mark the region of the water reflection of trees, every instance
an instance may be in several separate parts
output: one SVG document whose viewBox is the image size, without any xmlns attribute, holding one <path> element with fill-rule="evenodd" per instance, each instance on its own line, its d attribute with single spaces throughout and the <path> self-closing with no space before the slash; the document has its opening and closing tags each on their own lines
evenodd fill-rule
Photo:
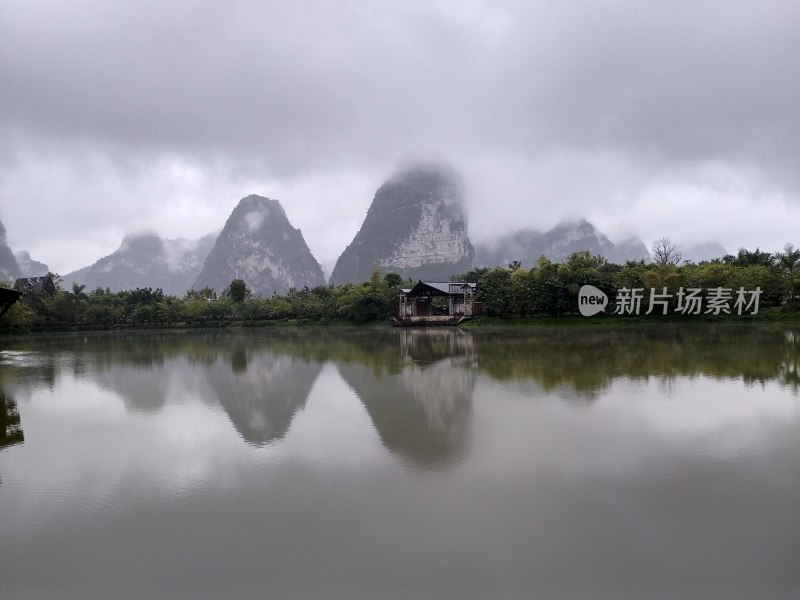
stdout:
<svg viewBox="0 0 800 600">
<path fill-rule="evenodd" d="M 780 327 L 738 324 L 709 326 L 699 324 L 695 326 L 655 325 L 625 328 L 579 328 L 508 334 L 490 334 L 477 336 L 476 344 L 480 370 L 499 380 L 533 378 L 547 391 L 566 385 L 579 392 L 592 392 L 604 389 L 617 377 L 644 379 L 651 377 L 705 376 L 724 379 L 740 378 L 747 383 L 766 383 L 772 380 L 798 390 L 799 336 Z"/>
<path fill-rule="evenodd" d="M 326 349 L 328 357 L 340 363 L 356 362 L 370 366 L 376 374 L 397 373 L 412 363 L 432 362 L 450 357 L 499 381 L 533 380 L 545 391 L 567 388 L 579 393 L 591 394 L 607 388 L 614 379 L 622 377 L 633 379 L 691 377 L 703 376 L 726 379 L 740 379 L 749 384 L 762 384 L 773 382 L 800 390 L 800 330 L 782 324 L 652 324 L 626 327 L 582 326 L 471 333 L 457 330 L 451 336 L 423 330 L 405 330 L 370 335 L 365 345 L 346 336 Z"/>
<path fill-rule="evenodd" d="M 739 378 L 749 384 L 775 383 L 800 390 L 800 330 L 792 326 L 760 324 L 652 325 L 621 327 L 592 326 L 474 333 L 453 329 L 325 329 L 230 332 L 140 333 L 113 335 L 58 336 L 7 341 L 2 374 L 6 393 L 43 383 L 53 388 L 61 371 L 88 378 L 120 395 L 129 411 L 161 411 L 178 385 L 206 402 L 222 405 L 242 438 L 253 444 L 264 444 L 284 436 L 296 411 L 302 409 L 324 362 L 331 361 L 361 399 L 387 449 L 419 465 L 453 462 L 468 445 L 474 385 L 479 371 L 498 381 L 512 382 L 571 401 L 593 400 L 617 378 L 645 379 L 655 377 L 669 381 L 678 377 Z M 7 423 L 17 418 L 16 408 L 2 414 Z M 27 367 L 15 369 L 17 359 Z M 16 405 L 4 399 L 4 408 Z"/>
<path fill-rule="evenodd" d="M 15 400 L 4 392 L 0 391 L 0 448 L 21 444 L 24 440 L 24 434 L 21 425 L 21 418 Z"/>
</svg>

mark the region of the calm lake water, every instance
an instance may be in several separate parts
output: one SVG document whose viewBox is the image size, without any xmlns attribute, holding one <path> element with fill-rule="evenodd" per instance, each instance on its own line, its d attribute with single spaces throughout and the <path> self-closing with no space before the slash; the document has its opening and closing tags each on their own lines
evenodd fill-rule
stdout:
<svg viewBox="0 0 800 600">
<path fill-rule="evenodd" d="M 0 594 L 1 598 L 118 599 L 178 598 L 471 599 L 797 599 L 800 588 L 800 328 L 736 324 L 696 326 L 593 327 L 473 334 L 458 330 L 340 330 L 150 333 L 0 340 Z"/>
</svg>

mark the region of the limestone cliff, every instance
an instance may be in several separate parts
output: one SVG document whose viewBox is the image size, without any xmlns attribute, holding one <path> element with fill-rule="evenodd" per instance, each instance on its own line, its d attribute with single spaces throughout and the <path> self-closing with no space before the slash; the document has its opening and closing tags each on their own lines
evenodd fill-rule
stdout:
<svg viewBox="0 0 800 600">
<path fill-rule="evenodd" d="M 434 280 L 449 280 L 450 276 L 471 270 L 474 251 L 467 234 L 467 217 L 463 199 L 460 177 L 451 169 L 445 167 L 419 166 L 398 173 L 378 189 L 361 228 L 337 261 L 330 282 L 334 285 L 367 281 L 376 267 L 384 273 L 397 272 L 405 277 Z"/>
<path fill-rule="evenodd" d="M 221 293 L 235 278 L 243 279 L 253 293 L 268 296 L 274 293 L 284 294 L 291 288 L 315 287 L 326 283 L 320 266 L 311 253 L 299 229 L 293 229 L 279 201 L 252 195 L 242 199 L 232 212 L 196 279 L 194 288 L 199 289 L 208 286 Z"/>
</svg>

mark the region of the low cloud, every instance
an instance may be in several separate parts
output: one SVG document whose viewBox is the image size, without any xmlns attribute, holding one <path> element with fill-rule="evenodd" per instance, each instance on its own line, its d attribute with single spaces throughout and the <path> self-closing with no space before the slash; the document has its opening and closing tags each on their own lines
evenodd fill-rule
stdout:
<svg viewBox="0 0 800 600">
<path fill-rule="evenodd" d="M 731 250 L 741 245 L 777 249 L 795 233 L 788 225 L 800 221 L 800 80 L 796 75 L 800 5 L 791 1 L 641 3 L 630 0 L 599 4 L 569 2 L 430 3 L 294 3 L 132 2 L 106 3 L 97 0 L 63 5 L 32 1 L 6 3 L 0 25 L 0 158 L 0 217 L 7 226 L 10 244 L 66 273 L 113 251 L 127 232 L 151 228 L 166 237 L 198 237 L 221 228 L 239 198 L 254 193 L 278 199 L 323 266 L 332 264 L 357 231 L 376 189 L 401 161 L 423 157 L 442 157 L 464 175 L 472 236 L 484 240 L 521 225 L 544 230 L 566 216 L 583 214 L 614 239 L 636 233 L 648 242 L 663 235 L 687 241 L 718 240 Z"/>
</svg>

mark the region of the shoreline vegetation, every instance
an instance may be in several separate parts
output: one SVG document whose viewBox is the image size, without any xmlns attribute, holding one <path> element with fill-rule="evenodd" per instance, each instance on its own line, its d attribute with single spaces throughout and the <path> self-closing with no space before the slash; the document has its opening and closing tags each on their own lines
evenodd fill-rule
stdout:
<svg viewBox="0 0 800 600">
<path fill-rule="evenodd" d="M 800 309 L 778 309 L 761 310 L 758 315 L 690 315 L 610 316 L 599 315 L 588 317 L 569 315 L 558 317 L 537 316 L 527 317 L 512 316 L 504 317 L 477 316 L 458 325 L 436 326 L 416 326 L 416 328 L 440 328 L 453 327 L 468 331 L 593 327 L 613 326 L 644 327 L 663 325 L 680 325 L 800 323 Z M 81 323 L 57 323 L 36 325 L 25 329 L 0 328 L 0 335 L 67 333 L 162 331 L 236 330 L 263 329 L 334 329 L 338 328 L 383 329 L 392 326 L 390 319 L 359 322 L 343 319 L 319 320 L 286 318 L 257 320 L 228 319 L 185 322 L 124 323 L 116 324 Z"/>
<path fill-rule="evenodd" d="M 678 265 L 680 257 L 666 253 L 653 262 L 629 261 L 619 266 L 586 251 L 572 253 L 562 264 L 541 256 L 534 267 L 526 269 L 516 260 L 506 267 L 478 268 L 451 279 L 476 283 L 482 314 L 459 326 L 465 329 L 676 323 L 800 321 L 800 297 L 796 293 L 800 271 L 800 251 L 788 243 L 781 254 L 740 249 L 738 254 L 696 264 L 688 262 Z M 106 287 L 87 292 L 84 285 L 73 284 L 71 291 L 62 289 L 60 278 L 54 274 L 55 293 L 29 291 L 0 318 L 0 334 L 10 334 L 162 329 L 186 330 L 215 328 L 387 326 L 396 310 L 398 289 L 415 285 L 394 272 L 382 275 L 376 268 L 369 282 L 289 290 L 285 295 L 253 296 L 242 279 L 236 279 L 220 294 L 209 288 L 190 290 L 182 297 L 167 295 L 161 289 L 143 288 L 113 292 Z M 758 309 L 736 315 L 732 299 L 728 306 L 731 314 L 681 314 L 679 303 L 681 289 L 697 289 L 705 303 L 714 291 L 724 288 L 736 295 L 736 290 L 759 290 Z M 578 292 L 582 285 L 592 285 L 613 300 L 604 311 L 587 318 L 578 313 Z M 615 314 L 613 302 L 617 290 L 643 289 L 641 314 Z M 645 314 L 651 294 L 670 298 L 667 314 Z"/>
</svg>

